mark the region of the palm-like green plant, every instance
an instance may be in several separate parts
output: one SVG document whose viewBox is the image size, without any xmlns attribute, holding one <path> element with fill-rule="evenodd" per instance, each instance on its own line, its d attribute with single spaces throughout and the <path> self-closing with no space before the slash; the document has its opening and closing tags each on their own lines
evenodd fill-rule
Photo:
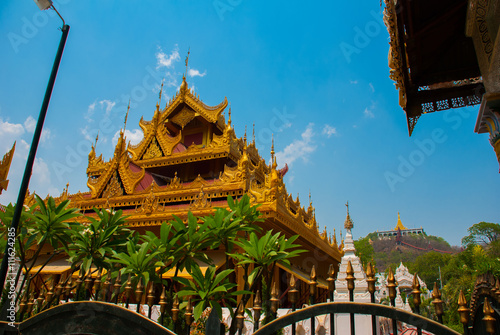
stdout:
<svg viewBox="0 0 500 335">
<path fill-rule="evenodd" d="M 184 269 L 191 273 L 193 267 L 198 265 L 196 261 L 197 260 L 210 265 L 212 262 L 204 251 L 214 243 L 209 238 L 209 225 L 205 222 L 198 224 L 198 219 L 190 212 L 188 212 L 187 225 L 179 218 L 174 216 L 174 220 L 170 222 L 176 243 L 177 247 L 173 250 L 172 261 L 174 267 L 175 265 L 175 276 Z"/>
<path fill-rule="evenodd" d="M 251 233 L 248 240 L 242 240 L 234 242 L 243 249 L 244 253 L 236 253 L 229 255 L 237 260 L 239 265 L 254 264 L 254 270 L 248 275 L 248 281 L 251 286 L 260 272 L 267 284 L 272 284 L 269 282 L 272 273 L 277 262 L 290 266 L 290 259 L 305 251 L 300 249 L 293 249 L 301 245 L 292 243 L 298 238 L 298 234 L 287 239 L 287 238 L 279 232 L 273 235 L 271 230 L 259 238 L 255 233 Z"/>
<path fill-rule="evenodd" d="M 282 264 L 290 266 L 289 259 L 294 257 L 305 251 L 301 249 L 295 249 L 301 245 L 293 243 L 299 237 L 297 235 L 287 238 L 279 232 L 274 234 L 271 230 L 259 238 L 256 233 L 251 232 L 248 240 L 241 240 L 234 242 L 244 251 L 240 253 L 233 253 L 230 256 L 237 260 L 239 265 L 244 266 L 246 281 L 250 291 L 253 291 L 256 285 L 262 284 L 262 293 L 264 304 L 265 322 L 270 321 L 272 316 L 269 312 L 269 299 L 272 282 L 272 276 L 275 267 L 278 262 Z M 245 306 L 250 296 L 249 294 L 244 294 L 239 304 Z M 248 275 L 248 267 L 251 264 L 255 265 L 253 271 Z M 234 333 L 235 327 L 234 320 L 229 331 Z"/>
<path fill-rule="evenodd" d="M 219 302 L 223 300 L 234 303 L 235 301 L 233 297 L 239 294 L 251 292 L 241 291 L 231 292 L 231 289 L 238 285 L 234 283 L 230 283 L 227 279 L 227 276 L 235 270 L 226 270 L 216 273 L 216 266 L 209 266 L 204 275 L 198 265 L 194 265 L 191 269 L 192 280 L 175 276 L 174 279 L 183 284 L 183 289 L 178 293 L 178 297 L 189 296 L 193 298 L 196 305 L 193 311 L 194 320 L 198 319 L 203 312 L 208 306 L 216 310 L 220 318 L 222 318 L 222 308 Z"/>
<path fill-rule="evenodd" d="M 68 247 L 68 252 L 74 269 L 80 267 L 86 274 L 93 264 L 98 268 L 110 269 L 111 265 L 109 261 L 113 254 L 113 251 L 120 251 L 124 246 L 132 232 L 126 227 L 125 222 L 126 217 L 122 215 L 121 210 L 115 212 L 106 210 L 94 209 L 97 215 L 97 219 L 88 216 L 90 223 L 77 226 L 71 230 L 72 236 L 72 242 Z"/>
<path fill-rule="evenodd" d="M 35 204 L 25 215 L 28 220 L 22 225 L 21 234 L 25 240 L 20 242 L 20 253 L 25 254 L 26 250 L 36 246 L 34 254 L 29 260 L 22 255 L 20 271 L 23 267 L 28 275 L 24 277 L 18 292 L 21 292 L 27 277 L 34 278 L 43 268 L 54 256 L 63 252 L 67 252 L 67 247 L 71 241 L 71 231 L 70 227 L 78 224 L 70 221 L 81 215 L 76 208 L 68 208 L 69 200 L 63 201 L 57 206 L 53 197 L 49 197 L 46 204 L 39 196 L 35 194 Z M 36 274 L 30 273 L 36 262 L 41 251 L 47 244 L 51 246 L 53 250 L 51 255 L 39 268 Z"/>
<path fill-rule="evenodd" d="M 204 222 L 208 224 L 209 228 L 209 235 L 213 242 L 213 249 L 223 245 L 226 253 L 226 269 L 230 268 L 229 255 L 233 250 L 235 243 L 240 237 L 244 237 L 243 233 L 256 232 L 259 228 L 255 223 L 263 221 L 257 209 L 258 206 L 251 206 L 248 195 L 245 194 L 240 201 L 235 200 L 229 195 L 227 199 L 229 210 L 222 208 L 217 208 L 214 214 L 203 218 Z"/>
<path fill-rule="evenodd" d="M 126 242 L 126 252 L 114 252 L 113 258 L 111 262 L 122 264 L 122 274 L 126 275 L 129 273 L 134 276 L 134 282 L 139 280 L 140 278 L 145 286 L 150 282 L 148 281 L 157 279 L 156 268 L 164 266 L 164 263 L 159 260 L 160 251 L 156 249 L 152 242 L 148 241 L 139 242 L 139 237 L 136 235 Z"/>
</svg>

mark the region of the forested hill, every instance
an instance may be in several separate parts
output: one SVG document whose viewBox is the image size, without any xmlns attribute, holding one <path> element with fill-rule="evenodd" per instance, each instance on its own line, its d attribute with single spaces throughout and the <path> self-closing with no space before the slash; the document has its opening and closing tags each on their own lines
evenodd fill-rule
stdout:
<svg viewBox="0 0 500 335">
<path fill-rule="evenodd" d="M 379 239 L 376 232 L 369 234 L 365 237 L 355 241 L 356 253 L 360 257 L 363 264 L 373 260 L 379 272 L 384 272 L 388 266 L 397 267 L 401 261 L 402 263 L 414 262 L 417 257 L 428 252 L 436 252 L 446 254 L 452 254 L 460 251 L 459 247 L 453 247 L 447 242 L 443 238 L 429 235 L 402 236 L 399 244 L 396 237 Z"/>
</svg>

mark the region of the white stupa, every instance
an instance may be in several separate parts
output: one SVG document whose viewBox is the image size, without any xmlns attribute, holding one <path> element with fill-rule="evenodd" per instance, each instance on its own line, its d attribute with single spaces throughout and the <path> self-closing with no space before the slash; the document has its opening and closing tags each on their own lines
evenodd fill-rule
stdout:
<svg viewBox="0 0 500 335">
<path fill-rule="evenodd" d="M 347 275 L 347 267 L 350 260 L 354 273 L 355 280 L 354 297 L 354 301 L 357 302 L 369 303 L 371 301 L 366 275 L 363 269 L 360 259 L 356 256 L 354 244 L 351 231 L 353 227 L 353 223 L 350 217 L 348 202 L 347 205 L 347 216 L 344 225 L 346 231 L 346 235 L 344 239 L 344 256 L 342 257 L 337 278 L 335 283 L 336 289 L 334 293 L 334 302 L 349 302 L 349 293 L 346 279 Z M 356 333 L 361 334 L 371 334 L 371 315 L 355 315 L 355 325 Z M 337 314 L 335 317 L 335 326 L 337 334 L 348 334 L 350 327 L 350 316 L 346 314 Z"/>
<path fill-rule="evenodd" d="M 349 293 L 346 280 L 348 263 L 350 260 L 354 271 L 355 282 L 354 297 L 354 302 L 370 302 L 370 294 L 368 291 L 368 286 L 367 279 L 360 260 L 355 254 L 356 250 L 355 249 L 351 231 L 353 227 L 353 223 L 350 217 L 348 203 L 347 204 L 347 216 L 343 227 L 346 229 L 346 235 L 344 239 L 344 255 L 341 260 L 339 271 L 335 284 L 336 284 L 336 289 L 334 293 L 334 301 L 341 302 L 349 301 Z"/>
</svg>

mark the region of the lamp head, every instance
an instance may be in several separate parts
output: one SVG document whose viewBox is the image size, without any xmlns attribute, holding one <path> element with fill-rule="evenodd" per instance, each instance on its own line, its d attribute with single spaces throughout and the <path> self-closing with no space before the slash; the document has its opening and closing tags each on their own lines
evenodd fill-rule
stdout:
<svg viewBox="0 0 500 335">
<path fill-rule="evenodd" d="M 53 4 L 52 0 L 34 0 L 35 4 L 36 3 L 40 10 L 44 10 L 49 9 L 52 5 Z"/>
</svg>

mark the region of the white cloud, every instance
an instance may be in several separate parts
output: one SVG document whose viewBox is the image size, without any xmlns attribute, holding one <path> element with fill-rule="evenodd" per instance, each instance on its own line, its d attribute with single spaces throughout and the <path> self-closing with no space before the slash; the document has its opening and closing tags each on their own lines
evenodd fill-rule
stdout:
<svg viewBox="0 0 500 335">
<path fill-rule="evenodd" d="M 48 184 L 50 184 L 50 172 L 47 163 L 41 158 L 36 157 L 35 160 L 33 167 L 32 180 L 37 183 L 41 185 Z"/>
<path fill-rule="evenodd" d="M 27 133 L 34 133 L 37 123 L 37 122 L 32 116 L 28 116 L 24 123 L 24 129 L 25 129 Z M 51 139 L 51 131 L 49 128 L 45 127 L 43 128 L 42 129 L 42 133 L 40 139 L 40 143 L 45 143 L 49 140 Z"/>
<path fill-rule="evenodd" d="M 95 109 L 97 102 L 98 101 L 94 101 L 93 103 L 88 106 L 87 113 L 85 113 L 84 117 L 89 123 L 95 121 L 92 118 L 95 112 Z"/>
<path fill-rule="evenodd" d="M 133 145 L 137 144 L 142 140 L 143 136 L 143 132 L 139 129 L 134 129 L 132 130 L 125 130 L 125 135 L 126 143 L 130 142 Z M 116 146 L 120 134 L 120 130 L 118 130 L 114 135 L 112 139 L 112 146 Z"/>
<path fill-rule="evenodd" d="M 322 134 L 327 136 L 329 139 L 332 135 L 336 135 L 338 134 L 336 128 L 331 126 L 327 124 L 326 123 L 322 131 Z"/>
<path fill-rule="evenodd" d="M 42 131 L 40 139 L 40 143 L 44 143 L 46 142 L 52 138 L 51 130 L 48 128 L 43 128 Z"/>
<path fill-rule="evenodd" d="M 143 132 L 139 129 L 134 129 L 131 131 L 129 130 L 125 130 L 125 135 L 127 142 L 127 144 L 129 140 L 132 145 L 138 144 L 143 138 Z"/>
<path fill-rule="evenodd" d="M 89 105 L 88 110 L 88 112 L 93 112 L 95 109 L 96 105 L 96 101 L 93 102 L 93 103 Z"/>
<path fill-rule="evenodd" d="M 31 178 L 33 189 L 29 191 L 33 191 L 40 195 L 43 199 L 45 195 L 49 194 L 52 196 L 60 196 L 60 191 L 51 183 L 51 176 L 49 168 L 46 162 L 41 158 L 36 158 L 33 167 L 33 172 Z"/>
<path fill-rule="evenodd" d="M 168 54 L 167 54 L 163 52 L 161 48 L 158 48 L 161 50 L 156 53 L 157 64 L 157 68 L 165 67 L 170 68 L 172 67 L 174 62 L 180 60 L 179 50 L 177 45 L 175 45 L 174 49 L 169 56 Z"/>
<path fill-rule="evenodd" d="M 206 75 L 206 71 L 205 71 L 202 73 L 200 73 L 200 71 L 195 69 L 191 69 L 191 67 L 188 71 L 189 78 L 190 77 L 197 77 L 195 76 L 204 77 Z"/>
<path fill-rule="evenodd" d="M 358 81 L 356 80 L 350 80 L 350 84 L 358 84 Z"/>
<path fill-rule="evenodd" d="M 85 140 L 92 142 L 94 141 L 94 140 L 89 132 L 89 127 L 88 125 L 83 128 L 80 129 L 81 134 L 84 136 Z"/>
<path fill-rule="evenodd" d="M 34 129 L 35 131 L 37 121 L 31 116 L 28 116 L 24 123 L 24 126 L 27 132 L 32 133 L 34 133 Z"/>
<path fill-rule="evenodd" d="M 117 103 L 109 100 L 103 100 L 98 102 L 103 108 L 105 105 L 105 111 L 107 116 L 109 116 L 109 114 L 113 108 L 116 104 Z"/>
<path fill-rule="evenodd" d="M 372 83 L 369 83 L 369 86 L 373 94 L 375 91 L 375 89 Z"/>
<path fill-rule="evenodd" d="M 23 125 L 21 124 L 13 124 L 6 121 L 4 122 L 0 117 L 0 139 L 1 139 L 0 143 L 4 143 L 10 141 L 12 142 L 16 139 L 23 135 L 25 131 Z"/>
<path fill-rule="evenodd" d="M 375 102 L 372 101 L 370 107 L 365 108 L 364 112 L 363 113 L 365 118 L 374 118 L 375 116 L 373 112 L 376 106 Z"/>
<path fill-rule="evenodd" d="M 289 166 L 296 160 L 300 158 L 305 162 L 308 162 L 308 157 L 311 153 L 315 151 L 317 147 L 314 143 L 313 138 L 315 134 L 313 130 L 314 124 L 310 123 L 302 134 L 300 139 L 295 140 L 281 151 L 276 153 L 276 158 L 280 165 L 284 165 L 286 162 Z"/>
<path fill-rule="evenodd" d="M 373 118 L 375 117 L 373 113 L 369 108 L 365 108 L 363 115 L 364 113 L 364 117 L 369 118 Z"/>
</svg>

